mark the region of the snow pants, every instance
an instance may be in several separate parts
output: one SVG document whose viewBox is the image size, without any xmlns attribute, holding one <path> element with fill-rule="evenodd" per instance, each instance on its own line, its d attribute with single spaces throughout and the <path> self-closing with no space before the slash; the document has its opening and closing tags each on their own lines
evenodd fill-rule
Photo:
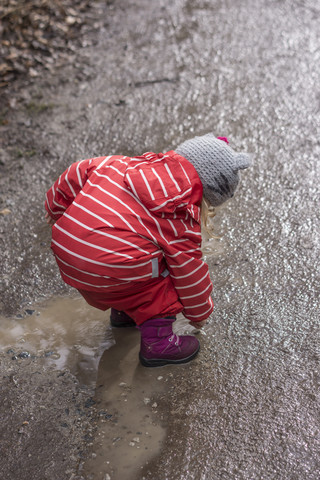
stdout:
<svg viewBox="0 0 320 480">
<path fill-rule="evenodd" d="M 106 292 L 101 292 L 78 289 L 79 292 L 90 305 L 102 310 L 113 308 L 124 312 L 132 318 L 138 326 L 149 319 L 157 317 L 172 316 L 176 315 L 182 311 L 183 307 L 179 300 L 179 298 L 171 280 L 170 275 L 164 277 L 160 277 L 144 282 L 134 282 L 120 286 L 112 287 Z"/>
</svg>

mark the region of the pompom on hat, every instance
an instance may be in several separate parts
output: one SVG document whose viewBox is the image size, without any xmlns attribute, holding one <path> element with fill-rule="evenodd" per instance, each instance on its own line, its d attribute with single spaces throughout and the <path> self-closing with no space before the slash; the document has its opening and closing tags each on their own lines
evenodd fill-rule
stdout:
<svg viewBox="0 0 320 480">
<path fill-rule="evenodd" d="M 203 186 L 203 193 L 205 198 L 213 207 L 217 207 L 233 196 L 240 179 L 239 171 L 248 168 L 251 163 L 249 155 L 242 153 L 236 153 L 228 144 L 227 138 L 223 137 L 216 137 L 210 133 L 202 136 L 198 136 L 184 142 L 175 149 L 177 153 L 185 158 L 195 167 Z"/>
</svg>

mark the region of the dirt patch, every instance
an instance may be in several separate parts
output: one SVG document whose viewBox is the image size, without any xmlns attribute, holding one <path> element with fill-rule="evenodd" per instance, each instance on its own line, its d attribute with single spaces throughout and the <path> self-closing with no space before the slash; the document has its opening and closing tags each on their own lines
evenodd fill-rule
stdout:
<svg viewBox="0 0 320 480">
<path fill-rule="evenodd" d="M 50 73 L 67 62 L 74 51 L 86 43 L 86 34 L 92 26 L 90 19 L 94 13 L 94 3 L 87 0 L 78 0 L 74 1 L 66 0 L 62 2 L 58 0 L 30 0 L 26 2 L 22 2 L 15 0 L 6 0 L 0 4 L 0 17 L 1 21 L 0 30 L 0 55 L 2 60 L 0 64 L 0 88 L 6 87 L 21 76 L 32 78 L 38 77 L 44 69 Z"/>
</svg>

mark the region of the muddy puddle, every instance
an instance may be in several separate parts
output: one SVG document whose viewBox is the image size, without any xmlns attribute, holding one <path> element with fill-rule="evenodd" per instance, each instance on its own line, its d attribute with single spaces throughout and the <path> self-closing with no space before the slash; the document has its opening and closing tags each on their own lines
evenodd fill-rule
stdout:
<svg viewBox="0 0 320 480">
<path fill-rule="evenodd" d="M 82 298 L 59 297 L 42 304 L 31 307 L 15 318 L 0 318 L 0 343 L 2 351 L 12 358 L 13 362 L 19 359 L 35 359 L 50 365 L 54 365 L 60 370 L 69 369 L 78 379 L 81 384 L 92 386 L 96 392 L 91 404 L 96 405 L 98 415 L 95 436 L 89 444 L 90 450 L 90 459 L 81 466 L 86 479 L 131 479 L 153 456 L 158 454 L 165 436 L 165 430 L 162 417 L 158 415 L 156 399 L 165 388 L 165 383 L 172 374 L 168 371 L 161 375 L 161 368 L 151 371 L 140 366 L 138 358 L 140 335 L 136 328 L 112 329 L 109 322 L 109 312 L 102 312 L 87 305 Z"/>
<path fill-rule="evenodd" d="M 139 348 L 139 333 L 136 329 L 118 330 L 113 331 L 117 343 L 106 351 L 102 356 L 99 368 L 95 400 L 97 404 L 98 416 L 98 429 L 92 445 L 92 456 L 85 464 L 83 470 L 84 477 L 89 480 L 103 479 L 122 480 L 132 480 L 140 477 L 139 472 L 153 457 L 159 453 L 166 436 L 165 421 L 162 414 L 158 411 L 159 397 L 165 394 L 166 384 L 172 375 L 170 368 L 148 369 L 141 366 L 137 360 Z"/>
<path fill-rule="evenodd" d="M 140 340 L 139 332 L 136 328 L 116 329 L 110 328 L 109 311 L 102 312 L 87 305 L 83 299 L 78 297 L 58 297 L 44 303 L 32 306 L 14 318 L 0 318 L 0 349 L 14 361 L 21 359 L 33 359 L 61 370 L 68 369 L 78 378 L 79 382 L 96 389 L 92 402 L 97 411 L 96 433 L 89 441 L 90 457 L 81 466 L 81 475 L 87 480 L 132 480 L 140 477 L 139 472 L 148 466 L 148 462 L 159 454 L 166 437 L 166 420 L 163 413 L 159 409 L 159 402 L 166 392 L 168 383 L 172 380 L 174 367 L 170 366 L 153 369 L 143 368 L 138 359 Z M 182 316 L 177 319 L 175 327 L 177 333 L 193 330 Z"/>
<path fill-rule="evenodd" d="M 100 358 L 104 350 L 111 347 L 114 343 L 107 313 L 89 308 L 81 298 L 59 297 L 39 305 L 32 306 L 14 318 L 0 318 L 0 348 L 14 359 L 19 358 L 33 358 L 42 359 L 44 363 L 56 366 L 58 370 L 68 369 L 79 379 L 80 383 L 93 386 L 95 385 L 98 366 Z"/>
</svg>

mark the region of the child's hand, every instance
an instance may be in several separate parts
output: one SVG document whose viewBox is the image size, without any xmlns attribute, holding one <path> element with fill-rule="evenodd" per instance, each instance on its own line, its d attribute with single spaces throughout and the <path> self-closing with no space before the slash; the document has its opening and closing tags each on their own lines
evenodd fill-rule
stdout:
<svg viewBox="0 0 320 480">
<path fill-rule="evenodd" d="M 191 322 L 191 321 L 189 322 L 191 326 L 192 326 L 197 329 L 201 329 L 202 327 L 206 325 L 207 321 L 208 320 L 202 320 L 204 321 L 196 322 Z"/>
<path fill-rule="evenodd" d="M 51 218 L 49 214 L 46 211 L 45 217 L 47 224 L 52 227 L 54 225 L 55 221 L 55 220 Z"/>
</svg>

